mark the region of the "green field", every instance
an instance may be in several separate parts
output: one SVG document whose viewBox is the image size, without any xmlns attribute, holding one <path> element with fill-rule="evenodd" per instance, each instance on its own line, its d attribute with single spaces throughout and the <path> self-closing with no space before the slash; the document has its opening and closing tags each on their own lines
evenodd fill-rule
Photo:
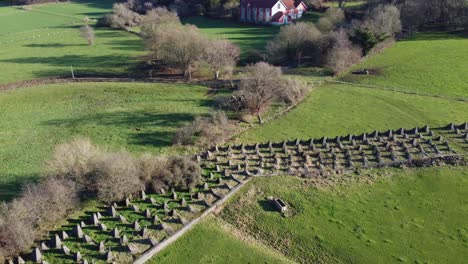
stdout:
<svg viewBox="0 0 468 264">
<path fill-rule="evenodd" d="M 100 76 L 109 75 L 128 75 L 128 69 L 138 63 L 137 58 L 144 54 L 142 43 L 138 36 L 121 31 L 104 29 L 97 29 L 95 33 L 96 37 L 96 42 L 94 46 L 88 46 L 85 40 L 80 37 L 78 29 L 83 23 L 82 19 L 86 16 L 94 18 L 99 16 L 110 10 L 112 1 L 94 2 L 90 0 L 70 3 L 50 4 L 32 6 L 33 10 L 27 11 L 11 7 L 0 7 L 0 43 L 2 47 L 0 51 L 0 84 L 53 76 L 71 76 L 71 67 L 73 67 L 76 76 L 95 74 Z"/>
<path fill-rule="evenodd" d="M 271 247 L 279 250 L 288 257 L 299 262 L 342 263 L 461 263 L 468 258 L 468 226 L 466 222 L 468 215 L 466 189 L 468 185 L 468 171 L 464 168 L 446 167 L 404 171 L 398 170 L 375 172 L 366 177 L 366 181 L 371 183 L 349 183 L 333 187 L 317 189 L 300 178 L 286 177 L 258 178 L 251 182 L 238 194 L 231 201 L 220 217 Z M 291 212 L 287 218 L 282 216 L 265 200 L 267 196 L 279 197 L 289 204 Z"/>
<path fill-rule="evenodd" d="M 47 28 L 58 30 L 70 27 L 76 24 L 81 24 L 84 17 L 97 18 L 110 11 L 114 1 L 110 0 L 97 1 L 85 0 L 76 0 L 72 2 L 60 3 L 51 3 L 47 4 L 30 6 L 28 10 L 24 10 L 18 7 L 0 7 L 0 23 L 2 26 L 0 29 L 0 37 L 11 34 L 16 35 L 20 33 L 32 35 L 35 30 Z"/>
<path fill-rule="evenodd" d="M 263 51 L 268 40 L 272 39 L 279 31 L 279 27 L 265 26 L 246 24 L 242 24 L 236 21 L 216 20 L 198 16 L 199 17 L 190 17 L 183 20 L 184 23 L 196 25 L 203 32 L 211 36 L 219 38 L 226 38 L 239 46 L 241 50 L 241 58 L 245 58 L 250 50 L 256 50 Z"/>
<path fill-rule="evenodd" d="M 269 140 L 279 140 L 299 138 L 303 139 L 326 136 L 331 137 L 353 133 L 369 132 L 376 130 L 396 129 L 400 127 L 410 128 L 419 125 L 428 124 L 433 127 L 445 125 L 451 122 L 460 123 L 468 121 L 468 106 L 467 102 L 461 102 L 439 98 L 411 95 L 338 84 L 325 84 L 310 93 L 308 98 L 289 113 L 269 123 L 251 129 L 236 138 L 235 142 L 265 142 Z"/>
<path fill-rule="evenodd" d="M 347 75 L 343 77 L 344 80 L 362 84 L 370 84 L 385 87 L 394 87 L 400 90 L 416 92 L 437 95 L 468 98 L 468 76 L 467 72 L 468 66 L 468 35 L 459 33 L 426 33 L 422 34 L 418 34 L 409 39 L 397 42 L 394 46 L 386 50 L 381 54 L 371 57 L 354 69 L 367 68 L 375 72 L 373 75 Z"/>
<path fill-rule="evenodd" d="M 344 6 L 345 9 L 358 9 L 364 7 L 367 3 L 367 1 L 344 1 L 346 2 Z M 339 3 L 337 2 L 329 2 L 325 4 L 328 5 L 326 6 L 337 8 L 339 7 Z"/>
<path fill-rule="evenodd" d="M 209 110 L 210 99 L 207 95 L 208 88 L 190 85 L 122 83 L 81 83 L 77 84 L 61 84 L 22 89 L 0 93 L 0 163 L 0 199 L 7 199 L 17 194 L 20 184 L 35 178 L 41 173 L 43 163 L 49 156 L 55 146 L 76 136 L 90 137 L 96 144 L 115 150 L 123 148 L 133 152 L 167 152 L 171 144 L 174 131 L 183 124 L 192 120 L 196 115 L 205 113 Z"/>
<path fill-rule="evenodd" d="M 148 263 L 243 263 L 290 263 L 290 261 L 281 255 L 259 245 L 244 239 L 235 236 L 233 230 L 223 228 L 222 222 L 214 218 L 210 218 L 202 222 L 173 244 L 159 254 Z"/>
</svg>

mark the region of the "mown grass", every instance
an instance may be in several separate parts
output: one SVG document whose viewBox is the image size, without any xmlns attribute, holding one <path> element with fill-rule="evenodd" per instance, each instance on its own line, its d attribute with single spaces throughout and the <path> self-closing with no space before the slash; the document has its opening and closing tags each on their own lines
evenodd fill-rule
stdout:
<svg viewBox="0 0 468 264">
<path fill-rule="evenodd" d="M 457 263 L 468 257 L 466 249 L 468 245 L 468 227 L 465 220 L 468 216 L 466 189 L 468 185 L 468 171 L 464 168 L 449 167 L 412 170 L 384 171 L 371 173 L 366 179 L 370 184 L 362 182 L 349 183 L 333 187 L 319 189 L 312 187 L 302 179 L 289 177 L 259 178 L 250 183 L 234 198 L 220 216 L 241 230 L 258 238 L 267 245 L 277 249 L 287 256 L 300 262 L 351 263 Z M 266 201 L 267 196 L 279 197 L 289 204 L 291 212 L 285 218 Z"/>
<path fill-rule="evenodd" d="M 279 27 L 247 24 L 243 24 L 236 21 L 218 20 L 206 18 L 206 17 L 197 16 L 195 17 L 190 17 L 183 20 L 184 23 L 188 24 L 192 24 L 198 27 L 203 32 L 211 36 L 218 38 L 226 38 L 239 46 L 241 50 L 241 58 L 245 59 L 249 51 L 254 50 L 263 51 L 267 42 L 275 36 L 279 31 Z"/>
<path fill-rule="evenodd" d="M 213 218 L 210 218 L 200 223 L 185 235 L 160 253 L 148 263 L 290 263 L 290 261 L 282 256 L 256 244 L 248 241 L 242 240 L 235 236 L 228 230 L 222 227 L 222 222 Z"/>
<path fill-rule="evenodd" d="M 32 6 L 33 10 L 28 11 L 12 7 L 0 7 L 0 43 L 2 47 L 0 51 L 0 84 L 52 76 L 71 76 L 71 69 L 72 65 L 77 77 L 92 74 L 101 76 L 108 75 L 128 75 L 128 69 L 134 66 L 138 61 L 138 57 L 144 54 L 142 43 L 138 36 L 121 31 L 105 29 L 96 29 L 95 35 L 96 43 L 92 46 L 88 46 L 85 40 L 79 36 L 79 28 L 83 23 L 83 18 L 87 16 L 95 18 L 110 10 L 112 1 L 99 2 L 95 1 L 82 1 L 70 3 L 48 4 Z"/>
<path fill-rule="evenodd" d="M 374 72 L 372 75 L 355 75 L 349 74 L 343 77 L 344 80 L 354 82 L 361 84 L 368 84 L 386 87 L 393 87 L 403 90 L 437 95 L 468 98 L 468 74 L 466 74 L 468 67 L 468 35 L 465 33 L 421 33 L 405 40 L 399 41 L 393 46 L 387 49 L 380 54 L 371 57 L 361 64 L 357 65 L 354 69 L 367 68 Z"/>
<path fill-rule="evenodd" d="M 197 115 L 206 113 L 209 109 L 210 99 L 207 95 L 208 89 L 204 87 L 191 85 L 122 83 L 80 83 L 78 84 L 61 84 L 22 89 L 0 93 L 0 162 L 0 200 L 8 199 L 17 194 L 21 183 L 35 178 L 42 172 L 43 164 L 49 157 L 55 146 L 77 136 L 89 137 L 98 145 L 115 150 L 126 149 L 132 152 L 147 152 L 160 153 L 169 151 L 174 131 L 183 124 L 192 120 Z"/>
<path fill-rule="evenodd" d="M 401 127 L 409 128 L 420 125 L 428 124 L 433 127 L 443 126 L 451 122 L 460 123 L 468 121 L 468 103 L 424 96 L 419 96 L 345 85 L 328 83 L 321 86 L 312 92 L 303 102 L 290 112 L 269 123 L 251 129 L 237 137 L 234 141 L 239 142 L 265 142 L 269 140 L 278 140 L 299 138 L 303 139 L 326 136 L 331 137 L 353 133 L 370 132 L 374 130 L 380 130 L 395 129 Z"/>
</svg>

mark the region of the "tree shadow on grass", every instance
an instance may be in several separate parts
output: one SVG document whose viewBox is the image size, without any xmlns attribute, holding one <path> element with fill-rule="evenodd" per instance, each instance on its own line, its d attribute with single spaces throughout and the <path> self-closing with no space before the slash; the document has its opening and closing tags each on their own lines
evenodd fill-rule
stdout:
<svg viewBox="0 0 468 264">
<path fill-rule="evenodd" d="M 97 56 L 75 55 L 64 55 L 66 56 L 50 57 L 30 57 L 16 58 L 0 60 L 0 62 L 6 63 L 27 64 L 46 64 L 52 66 L 64 66 L 68 67 L 71 65 L 84 66 L 92 68 L 100 68 L 114 66 L 124 65 L 128 65 L 129 56 L 121 55 L 107 55 Z"/>
<path fill-rule="evenodd" d="M 27 175 L 29 176 L 24 176 L 18 177 L 14 179 L 9 179 L 4 181 L 0 181 L 0 201 L 4 201 L 7 202 L 19 196 L 23 187 L 27 184 L 37 182 L 39 178 L 37 175 Z M 3 176 L 0 176 L 0 178 L 5 178 L 4 174 Z"/>
<path fill-rule="evenodd" d="M 48 43 L 46 44 L 31 44 L 23 45 L 23 47 L 40 48 L 55 48 L 70 47 L 74 47 L 87 46 L 89 45 L 83 44 L 71 44 L 53 43 Z"/>
<path fill-rule="evenodd" d="M 114 127 L 119 127 L 118 131 L 123 131 L 128 137 L 128 144 L 137 145 L 159 147 L 166 147 L 171 145 L 175 130 L 185 124 L 192 121 L 196 116 L 191 113 L 172 113 L 168 114 L 154 113 L 150 113 L 142 111 L 135 111 L 132 112 L 103 113 L 88 115 L 82 117 L 65 119 L 55 119 L 44 122 L 40 125 L 51 126 L 55 126 L 61 128 L 69 128 L 73 129 L 85 125 L 92 125 Z"/>
<path fill-rule="evenodd" d="M 270 201 L 266 200 L 261 200 L 259 201 L 258 202 L 258 203 L 262 208 L 264 211 L 271 212 L 276 212 L 278 211 L 273 205 Z"/>
</svg>

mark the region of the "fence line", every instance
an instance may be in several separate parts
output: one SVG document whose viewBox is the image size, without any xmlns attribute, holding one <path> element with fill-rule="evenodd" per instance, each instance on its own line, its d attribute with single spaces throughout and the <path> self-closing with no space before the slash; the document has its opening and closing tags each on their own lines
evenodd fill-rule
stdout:
<svg viewBox="0 0 468 264">
<path fill-rule="evenodd" d="M 467 102 L 468 102 L 468 97 L 447 96 L 434 94 L 424 93 L 414 91 L 410 91 L 404 90 L 400 88 L 387 86 L 387 87 L 383 86 L 379 86 L 367 84 L 361 84 L 350 82 L 341 81 L 335 80 L 325 80 L 325 82 L 333 83 L 338 84 L 343 84 L 360 87 L 365 88 L 374 89 L 378 89 L 380 90 L 396 92 L 411 95 L 415 95 L 429 97 L 438 98 L 456 101 Z"/>
</svg>

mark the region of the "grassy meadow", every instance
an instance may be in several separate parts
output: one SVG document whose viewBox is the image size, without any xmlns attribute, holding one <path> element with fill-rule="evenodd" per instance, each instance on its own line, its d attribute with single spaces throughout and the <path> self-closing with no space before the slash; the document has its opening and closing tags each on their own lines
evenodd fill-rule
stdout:
<svg viewBox="0 0 468 264">
<path fill-rule="evenodd" d="M 350 175 L 351 178 L 361 177 L 366 180 L 359 182 L 350 182 L 330 187 L 315 188 L 301 178 L 285 177 L 259 178 L 252 181 L 238 194 L 230 202 L 221 215 L 222 219 L 237 227 L 243 232 L 257 238 L 265 244 L 280 251 L 286 256 L 298 262 L 345 263 L 461 263 L 468 258 L 468 226 L 465 220 L 468 216 L 466 189 L 468 182 L 468 171 L 463 168 L 446 167 L 411 170 L 394 170 L 374 172 L 368 175 Z M 273 209 L 266 200 L 267 196 L 280 197 L 289 204 L 291 212 L 285 217 Z"/>
<path fill-rule="evenodd" d="M 459 33 L 422 33 L 398 42 L 393 46 L 387 49 L 380 54 L 371 57 L 355 67 L 354 69 L 366 68 L 371 70 L 372 75 L 355 75 L 349 74 L 342 77 L 343 80 L 360 84 L 367 84 L 384 87 L 393 87 L 400 90 L 435 95 L 454 97 L 461 97 L 468 98 L 468 74 L 465 73 L 468 66 L 468 35 Z"/>
<path fill-rule="evenodd" d="M 148 263 L 206 263 L 293 263 L 283 256 L 265 247 L 244 238 L 241 238 L 235 235 L 235 230 L 225 227 L 224 223 L 218 219 L 214 218 L 208 218 L 196 226 L 185 235 L 159 254 Z"/>
<path fill-rule="evenodd" d="M 30 10 L 25 10 L 15 7 L 0 7 L 0 43 L 2 47 L 0 51 L 0 84 L 53 76 L 71 76 L 72 65 L 76 76 L 94 74 L 102 76 L 107 75 L 127 75 L 128 69 L 137 63 L 137 58 L 144 54 L 142 43 L 138 36 L 126 32 L 107 29 L 95 29 L 96 43 L 92 46 L 88 46 L 85 40 L 79 36 L 78 28 L 82 25 L 84 16 L 95 18 L 109 11 L 112 6 L 112 1 L 107 0 L 102 2 L 90 1 L 83 1 L 55 4 L 48 4 L 32 6 Z"/>
<path fill-rule="evenodd" d="M 353 133 L 369 132 L 376 130 L 396 129 L 400 127 L 410 128 L 415 126 L 428 124 L 433 127 L 445 125 L 451 122 L 460 123 L 468 120 L 468 103 L 445 99 L 405 94 L 339 84 L 326 83 L 312 91 L 310 95 L 299 105 L 291 111 L 273 121 L 249 130 L 235 138 L 234 142 L 265 142 L 269 140 L 278 140 L 300 138 L 319 138 L 323 136 L 331 137 Z"/>
<path fill-rule="evenodd" d="M 77 136 L 90 137 L 96 144 L 115 150 L 126 149 L 132 152 L 151 152 L 156 153 L 167 152 L 171 145 L 173 133 L 178 127 L 191 120 L 197 115 L 206 113 L 209 109 L 210 98 L 207 96 L 208 88 L 194 85 L 123 83 L 79 83 L 75 84 L 60 84 L 15 90 L 0 93 L 0 162 L 0 200 L 8 199 L 17 194 L 21 183 L 35 179 L 41 172 L 44 164 L 55 146 Z"/>
</svg>

